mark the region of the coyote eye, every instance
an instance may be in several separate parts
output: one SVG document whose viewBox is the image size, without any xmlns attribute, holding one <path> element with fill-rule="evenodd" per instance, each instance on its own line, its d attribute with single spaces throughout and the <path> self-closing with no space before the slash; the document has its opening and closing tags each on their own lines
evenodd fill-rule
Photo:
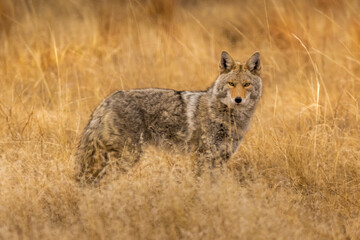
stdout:
<svg viewBox="0 0 360 240">
<path fill-rule="evenodd" d="M 232 87 L 234 87 L 236 85 L 232 82 L 228 82 L 228 85 Z"/>
<path fill-rule="evenodd" d="M 252 84 L 250 83 L 246 83 L 242 86 L 247 87 L 248 87 Z"/>
</svg>

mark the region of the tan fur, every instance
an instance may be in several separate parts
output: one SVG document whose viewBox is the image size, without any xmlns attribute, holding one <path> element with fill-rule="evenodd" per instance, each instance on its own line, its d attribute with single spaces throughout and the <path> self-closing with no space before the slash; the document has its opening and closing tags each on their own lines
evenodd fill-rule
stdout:
<svg viewBox="0 0 360 240">
<path fill-rule="evenodd" d="M 246 91 L 244 87 L 240 84 L 237 84 L 236 86 L 232 88 L 231 92 L 231 96 L 232 98 L 241 97 L 243 99 L 245 99 L 246 95 Z"/>
</svg>

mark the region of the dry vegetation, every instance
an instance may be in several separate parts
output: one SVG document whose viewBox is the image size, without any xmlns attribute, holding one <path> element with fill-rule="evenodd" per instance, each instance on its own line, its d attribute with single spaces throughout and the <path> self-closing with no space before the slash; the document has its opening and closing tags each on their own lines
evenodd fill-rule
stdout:
<svg viewBox="0 0 360 240">
<path fill-rule="evenodd" d="M 358 239 L 360 235 L 360 19 L 360 4 L 357 0 L 277 1 L 199 1 L 193 0 L 163 1 L 29 0 L 0 0 L 0 233 L 0 239 L 230 239 Z M 243 62 L 257 49 L 262 53 L 264 93 L 249 132 L 239 151 L 228 165 L 228 169 L 213 183 L 206 177 L 195 179 L 188 156 L 177 156 L 154 149 L 149 149 L 138 166 L 131 173 L 122 175 L 98 188 L 81 188 L 73 181 L 74 153 L 79 136 L 95 106 L 107 95 L 117 89 L 156 87 L 197 90 L 207 88 L 216 77 L 220 53 L 223 48 Z"/>
</svg>

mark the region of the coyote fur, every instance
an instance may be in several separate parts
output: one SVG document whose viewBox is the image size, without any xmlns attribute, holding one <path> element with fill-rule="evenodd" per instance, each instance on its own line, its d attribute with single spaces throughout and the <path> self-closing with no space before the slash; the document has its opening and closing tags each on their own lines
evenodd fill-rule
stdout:
<svg viewBox="0 0 360 240">
<path fill-rule="evenodd" d="M 92 114 L 90 120 L 84 130 L 79 143 L 76 156 L 76 177 L 78 181 L 92 182 L 100 178 L 105 173 L 107 168 L 115 165 L 118 169 L 125 171 L 132 167 L 139 161 L 143 148 L 150 144 L 195 153 L 198 172 L 201 172 L 204 166 L 208 168 L 216 168 L 228 161 L 232 154 L 236 152 L 243 138 L 249 127 L 250 121 L 261 94 L 262 89 L 260 53 L 255 52 L 244 65 L 235 60 L 224 50 L 221 55 L 220 66 L 220 73 L 213 85 L 205 91 L 180 91 L 168 89 L 141 89 L 116 91 L 102 101 Z"/>
</svg>

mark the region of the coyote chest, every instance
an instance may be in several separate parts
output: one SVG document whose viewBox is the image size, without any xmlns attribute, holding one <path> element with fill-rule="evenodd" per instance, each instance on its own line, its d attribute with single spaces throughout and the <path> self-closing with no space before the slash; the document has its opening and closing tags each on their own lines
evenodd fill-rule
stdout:
<svg viewBox="0 0 360 240">
<path fill-rule="evenodd" d="M 261 94 L 262 83 L 259 76 L 261 67 L 259 54 L 255 53 L 244 65 L 234 61 L 227 52 L 222 52 L 220 64 L 220 75 L 211 87 L 204 91 L 179 91 L 168 89 L 140 89 L 124 91 L 118 91 L 107 97 L 94 111 L 88 124 L 85 128 L 79 143 L 77 154 L 77 179 L 91 182 L 103 175 L 110 162 L 115 161 L 119 169 L 126 171 L 140 160 L 143 147 L 149 144 L 196 152 L 199 168 L 206 165 L 210 168 L 220 166 L 229 159 L 239 146 L 241 141 L 247 130 L 254 111 Z"/>
</svg>

